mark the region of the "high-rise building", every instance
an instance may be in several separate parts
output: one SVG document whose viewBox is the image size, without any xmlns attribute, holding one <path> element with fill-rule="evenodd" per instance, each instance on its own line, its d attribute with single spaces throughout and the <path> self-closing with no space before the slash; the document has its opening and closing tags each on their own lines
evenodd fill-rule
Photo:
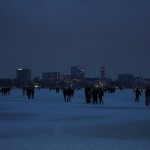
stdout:
<svg viewBox="0 0 150 150">
<path fill-rule="evenodd" d="M 102 66 L 100 68 L 100 79 L 105 79 L 106 78 L 105 75 L 105 68 L 106 67 Z"/>
<path fill-rule="evenodd" d="M 85 67 L 83 66 L 71 66 L 71 74 L 72 78 L 79 79 L 84 79 L 85 77 Z"/>
<path fill-rule="evenodd" d="M 58 72 L 50 72 L 46 73 L 43 73 L 42 75 L 42 79 L 46 81 L 46 80 L 49 81 L 54 81 L 62 79 L 61 78 L 61 74 Z"/>
<path fill-rule="evenodd" d="M 20 81 L 31 81 L 31 70 L 29 69 L 25 69 L 19 68 L 18 70 L 17 68 L 16 75 L 16 79 Z"/>
</svg>

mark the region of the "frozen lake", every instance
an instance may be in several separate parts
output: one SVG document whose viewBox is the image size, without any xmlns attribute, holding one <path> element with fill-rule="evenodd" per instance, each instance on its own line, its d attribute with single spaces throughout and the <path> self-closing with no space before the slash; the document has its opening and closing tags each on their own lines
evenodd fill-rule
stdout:
<svg viewBox="0 0 150 150">
<path fill-rule="evenodd" d="M 27 97 L 22 95 L 22 90 L 14 89 L 10 91 L 10 95 L 2 96 L 0 94 L 0 150 L 74 150 L 135 150 L 150 150 L 150 106 L 145 106 L 144 90 L 139 103 L 135 103 L 134 98 L 135 98 L 133 90 L 128 90 L 124 89 L 123 91 L 118 90 L 113 94 L 106 93 L 104 96 L 104 105 L 85 104 L 84 90 L 76 91 L 74 96 L 70 102 L 64 102 L 62 91 L 58 95 L 55 91 L 51 91 L 47 89 L 42 89 L 39 91 L 35 91 L 35 99 L 28 100 Z"/>
</svg>

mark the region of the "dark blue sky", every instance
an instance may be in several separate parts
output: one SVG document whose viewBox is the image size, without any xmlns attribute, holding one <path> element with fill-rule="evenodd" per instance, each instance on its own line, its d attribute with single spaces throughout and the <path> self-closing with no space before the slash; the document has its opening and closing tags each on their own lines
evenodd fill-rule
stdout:
<svg viewBox="0 0 150 150">
<path fill-rule="evenodd" d="M 99 66 L 106 66 L 106 76 L 112 78 L 116 78 L 118 73 L 131 73 L 138 76 L 142 76 L 146 78 L 150 77 L 150 64 L 149 60 L 150 56 L 150 0 L 1 0 L 0 3 L 0 78 L 7 77 L 14 78 L 17 67 L 28 68 L 32 69 L 33 76 L 41 76 L 42 72 L 60 71 L 64 74 L 70 73 L 70 66 L 79 65 L 84 65 L 86 68 L 86 77 L 99 77 Z"/>
</svg>

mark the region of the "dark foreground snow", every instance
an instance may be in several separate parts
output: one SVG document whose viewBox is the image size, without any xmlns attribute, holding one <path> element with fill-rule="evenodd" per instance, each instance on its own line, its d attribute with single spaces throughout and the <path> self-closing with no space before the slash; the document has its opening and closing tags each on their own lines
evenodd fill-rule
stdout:
<svg viewBox="0 0 150 150">
<path fill-rule="evenodd" d="M 141 150 L 150 150 L 150 106 L 145 106 L 144 92 L 139 103 L 135 103 L 133 90 L 128 90 L 118 91 L 114 94 L 105 94 L 104 99 L 104 105 L 85 104 L 84 91 L 75 92 L 75 95 L 70 103 L 64 102 L 63 99 L 62 93 L 56 94 L 55 91 L 49 91 L 48 89 L 44 89 L 35 92 L 35 100 L 28 100 L 26 96 L 22 96 L 22 90 L 13 89 L 9 95 L 5 96 L 0 96 L 0 150 L 92 150 Z"/>
</svg>

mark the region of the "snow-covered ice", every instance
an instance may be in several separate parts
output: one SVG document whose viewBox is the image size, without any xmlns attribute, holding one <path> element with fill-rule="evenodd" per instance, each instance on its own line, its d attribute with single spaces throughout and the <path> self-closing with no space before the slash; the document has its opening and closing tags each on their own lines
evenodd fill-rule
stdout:
<svg viewBox="0 0 150 150">
<path fill-rule="evenodd" d="M 0 150 L 92 150 L 142 150 L 150 150 L 150 106 L 145 106 L 144 90 L 139 103 L 135 103 L 133 90 L 125 89 L 122 91 L 118 90 L 113 94 L 106 93 L 104 97 L 104 105 L 85 104 L 84 90 L 76 91 L 74 96 L 70 102 L 64 102 L 62 91 L 58 95 L 55 91 L 51 91 L 47 89 L 42 89 L 39 91 L 35 91 L 35 99 L 28 100 L 26 96 L 22 96 L 22 91 L 17 89 L 12 89 L 9 96 L 0 96 Z"/>
</svg>

